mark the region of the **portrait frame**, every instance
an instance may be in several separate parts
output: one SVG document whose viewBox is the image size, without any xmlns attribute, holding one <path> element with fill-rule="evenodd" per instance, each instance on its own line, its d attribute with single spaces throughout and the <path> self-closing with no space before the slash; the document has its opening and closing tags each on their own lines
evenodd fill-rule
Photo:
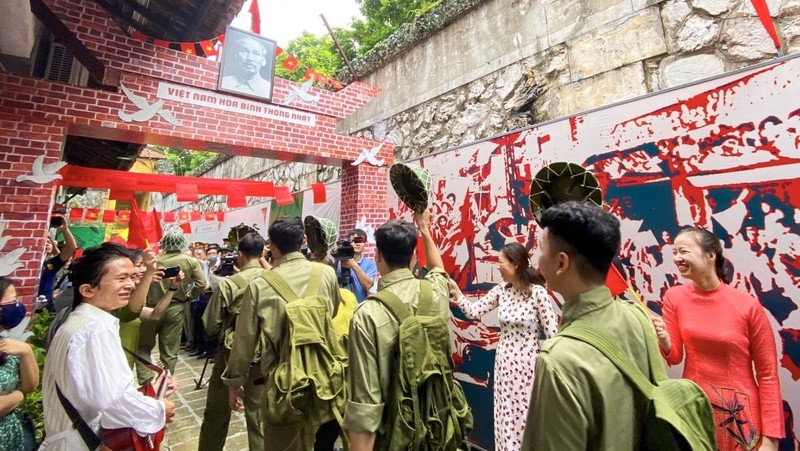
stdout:
<svg viewBox="0 0 800 451">
<path fill-rule="evenodd" d="M 220 91 L 267 101 L 271 102 L 273 93 L 277 43 L 271 39 L 230 26 L 226 30 L 224 46 L 222 50 L 217 88 Z M 257 49 L 259 45 L 264 53 L 264 64 L 258 61 Z"/>
</svg>

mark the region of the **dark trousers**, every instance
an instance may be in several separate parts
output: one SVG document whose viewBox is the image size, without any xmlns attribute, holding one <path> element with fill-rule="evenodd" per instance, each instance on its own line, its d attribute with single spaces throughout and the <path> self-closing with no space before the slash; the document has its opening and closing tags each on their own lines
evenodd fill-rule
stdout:
<svg viewBox="0 0 800 451">
<path fill-rule="evenodd" d="M 320 426 L 316 433 L 314 448 L 314 451 L 333 451 L 337 439 L 341 433 L 341 427 L 335 419 Z"/>
</svg>

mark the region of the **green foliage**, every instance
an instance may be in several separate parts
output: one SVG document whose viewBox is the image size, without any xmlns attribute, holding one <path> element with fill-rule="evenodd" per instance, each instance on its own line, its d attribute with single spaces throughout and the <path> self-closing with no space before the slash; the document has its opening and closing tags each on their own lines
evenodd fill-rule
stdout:
<svg viewBox="0 0 800 451">
<path fill-rule="evenodd" d="M 157 146 L 152 146 L 165 154 L 166 158 L 172 163 L 174 170 L 174 174 L 182 176 L 192 174 L 194 170 L 203 165 L 207 161 L 216 157 L 216 152 L 211 152 L 187 150 L 178 148 Z"/>
<path fill-rule="evenodd" d="M 365 19 L 357 19 L 352 22 L 353 38 L 358 45 L 358 55 L 363 55 L 372 49 L 375 45 L 388 37 L 401 26 L 424 14 L 432 8 L 439 4 L 443 0 L 360 0 L 360 10 Z"/>
<path fill-rule="evenodd" d="M 43 369 L 45 361 L 44 339 L 50 324 L 55 316 L 47 311 L 43 311 L 33 315 L 30 328 L 31 336 L 28 341 L 34 352 L 40 371 L 40 375 L 43 374 Z M 45 437 L 43 407 L 41 385 L 31 393 L 26 394 L 22 402 L 20 403 L 19 408 L 30 416 L 36 429 L 36 440 L 39 444 Z"/>
</svg>

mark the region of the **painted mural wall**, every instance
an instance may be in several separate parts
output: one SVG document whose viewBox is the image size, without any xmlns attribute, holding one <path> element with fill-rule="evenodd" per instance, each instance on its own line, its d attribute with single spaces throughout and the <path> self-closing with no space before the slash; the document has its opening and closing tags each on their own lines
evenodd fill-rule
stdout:
<svg viewBox="0 0 800 451">
<path fill-rule="evenodd" d="M 622 223 L 623 238 L 620 259 L 634 288 L 655 312 L 661 312 L 660 297 L 668 287 L 681 283 L 671 258 L 673 238 L 683 226 L 698 225 L 711 229 L 724 241 L 724 254 L 732 264 L 733 285 L 755 296 L 763 306 L 771 323 L 778 349 L 779 370 L 788 430 L 800 431 L 800 211 L 800 58 L 786 58 L 769 64 L 515 132 L 416 160 L 430 171 L 434 184 L 433 202 L 434 232 L 450 275 L 475 299 L 502 280 L 495 267 L 500 246 L 515 239 L 533 250 L 534 262 L 538 257 L 538 228 L 531 218 L 528 201 L 531 179 L 541 167 L 556 161 L 573 161 L 591 170 L 601 182 L 605 201 Z M 453 324 L 455 349 L 461 379 L 476 415 L 474 442 L 487 449 L 493 448 L 492 418 L 493 358 L 499 332 L 496 316 L 472 323 L 454 308 Z M 412 218 L 389 189 L 390 217 Z M 798 441 L 793 437 L 780 449 L 795 449 Z M 680 376 L 680 368 L 672 368 L 672 376 Z"/>
</svg>

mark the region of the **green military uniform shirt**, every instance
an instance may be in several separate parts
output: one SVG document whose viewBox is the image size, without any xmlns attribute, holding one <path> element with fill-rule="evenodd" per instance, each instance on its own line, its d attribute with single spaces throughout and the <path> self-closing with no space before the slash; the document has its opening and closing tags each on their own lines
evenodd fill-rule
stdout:
<svg viewBox="0 0 800 451">
<path fill-rule="evenodd" d="M 389 396 L 389 386 L 393 377 L 391 367 L 398 354 L 399 323 L 380 301 L 368 299 L 357 307 L 351 326 L 348 342 L 348 400 L 345 410 L 344 429 L 357 432 L 378 432 L 382 425 L 384 408 Z M 419 282 L 409 269 L 399 269 L 381 277 L 378 282 L 378 290 L 388 290 L 400 298 L 412 311 L 416 311 L 419 298 Z M 449 276 L 441 268 L 435 268 L 426 275 L 425 279 L 432 283 L 433 291 L 433 313 L 438 314 L 449 323 L 450 316 L 449 301 Z"/>
<path fill-rule="evenodd" d="M 557 336 L 544 342 L 536 366 L 536 373 L 524 436 L 523 449 L 540 451 L 587 450 L 621 451 L 638 449 L 642 423 L 648 402 L 610 360 L 592 346 L 581 341 Z M 649 374 L 649 363 L 644 334 L 652 334 L 655 343 L 655 332 L 651 327 L 645 331 L 635 315 L 643 314 L 636 306 L 614 300 L 606 286 L 599 286 L 565 303 L 560 331 L 572 324 L 582 324 L 593 328 L 609 336 L 631 359 L 644 374 Z"/>
<path fill-rule="evenodd" d="M 157 264 L 166 268 L 175 266 L 179 266 L 185 275 L 185 279 L 181 283 L 173 296 L 172 302 L 178 302 L 191 301 L 197 298 L 203 291 L 208 282 L 204 271 L 198 259 L 184 254 L 178 251 L 165 254 L 157 258 Z M 153 283 L 148 291 L 146 305 L 153 308 L 169 288 L 169 279 L 163 279 L 158 283 Z"/>
<path fill-rule="evenodd" d="M 230 277 L 242 277 L 248 284 L 265 270 L 257 263 L 245 265 L 236 275 L 222 279 L 214 290 L 212 296 L 202 317 L 205 333 L 209 337 L 218 337 L 218 343 L 228 349 L 232 348 L 232 336 L 236 319 L 239 313 L 242 299 L 234 299 L 239 287 Z"/>
<path fill-rule="evenodd" d="M 224 383 L 231 388 L 243 386 L 250 372 L 250 366 L 257 347 L 261 348 L 260 365 L 260 374 L 265 375 L 277 364 L 282 343 L 288 336 L 285 302 L 262 277 L 257 277 L 249 285 L 244 294 L 239 315 L 236 322 L 235 335 Z M 292 290 L 299 296 L 303 296 L 310 276 L 312 265 L 300 252 L 292 252 L 283 256 L 280 261 L 272 270 L 284 279 Z M 323 299 L 327 300 L 331 316 L 335 316 L 339 303 L 338 284 L 334 269 L 326 265 L 323 269 L 318 293 Z"/>
</svg>

